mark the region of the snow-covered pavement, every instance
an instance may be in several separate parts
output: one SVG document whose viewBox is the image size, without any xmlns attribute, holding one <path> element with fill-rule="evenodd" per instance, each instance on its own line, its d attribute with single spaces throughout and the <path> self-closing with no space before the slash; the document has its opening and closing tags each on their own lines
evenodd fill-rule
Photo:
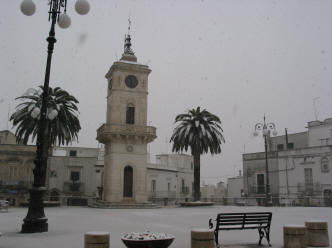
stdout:
<svg viewBox="0 0 332 248">
<path fill-rule="evenodd" d="M 208 228 L 208 222 L 209 218 L 215 218 L 218 212 L 238 212 L 273 211 L 271 234 L 271 241 L 272 247 L 282 247 L 283 243 L 283 226 L 286 224 L 303 224 L 307 220 L 319 219 L 327 221 L 330 229 L 330 242 L 332 245 L 332 208 L 288 207 L 273 207 L 269 208 L 261 207 L 210 206 L 212 207 L 178 208 L 144 209 L 99 209 L 83 207 L 70 207 L 46 208 L 45 212 L 48 219 L 49 227 L 49 231 L 45 233 L 25 234 L 19 233 L 23 219 L 27 213 L 27 209 L 23 208 L 10 208 L 8 212 L 0 212 L 0 231 L 3 235 L 0 238 L 0 248 L 83 248 L 84 233 L 88 231 L 105 231 L 110 232 L 110 248 L 125 248 L 121 240 L 121 236 L 129 232 L 141 232 L 147 230 L 155 232 L 162 232 L 171 234 L 175 236 L 175 240 L 170 248 L 190 248 L 190 230 L 196 228 Z M 238 231 L 225 231 L 221 233 L 221 243 L 228 247 L 254 247 L 258 240 L 258 234 L 257 230 Z M 266 244 L 265 239 L 262 244 Z"/>
</svg>

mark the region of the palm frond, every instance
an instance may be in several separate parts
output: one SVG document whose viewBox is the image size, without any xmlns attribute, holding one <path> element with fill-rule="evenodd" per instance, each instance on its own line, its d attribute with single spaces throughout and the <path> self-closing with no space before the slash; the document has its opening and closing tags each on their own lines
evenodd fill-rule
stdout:
<svg viewBox="0 0 332 248">
<path fill-rule="evenodd" d="M 47 109 L 56 109 L 58 112 L 58 116 L 54 119 L 52 121 L 48 120 L 48 126 L 50 142 L 51 146 L 56 144 L 61 145 L 68 144 L 78 139 L 78 133 L 81 128 L 80 123 L 78 118 L 79 114 L 77 105 L 79 102 L 75 97 L 59 87 L 53 88 L 49 87 L 49 94 L 47 102 Z M 16 107 L 16 111 L 11 116 L 9 120 L 13 122 L 13 126 L 17 127 L 15 134 L 19 143 L 27 144 L 30 138 L 34 141 L 37 137 L 39 126 L 38 120 L 32 118 L 31 115 L 32 110 L 36 107 L 41 108 L 43 86 L 38 86 L 39 90 L 35 89 L 33 93 L 28 95 L 24 95 L 16 98 L 16 100 L 22 100 L 25 102 L 19 103 Z"/>
<path fill-rule="evenodd" d="M 173 144 L 172 151 L 178 152 L 187 151 L 190 147 L 192 154 L 194 150 L 200 154 L 206 153 L 217 154 L 221 152 L 221 144 L 225 142 L 223 135 L 223 131 L 221 127 L 221 122 L 218 116 L 212 114 L 208 111 L 199 107 L 195 109 L 191 109 L 186 113 L 177 115 L 175 118 L 175 123 L 178 123 L 174 130 L 170 140 Z"/>
</svg>

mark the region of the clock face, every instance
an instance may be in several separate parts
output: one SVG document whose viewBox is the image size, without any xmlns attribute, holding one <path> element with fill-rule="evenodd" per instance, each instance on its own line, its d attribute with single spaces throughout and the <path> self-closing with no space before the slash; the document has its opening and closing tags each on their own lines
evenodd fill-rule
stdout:
<svg viewBox="0 0 332 248">
<path fill-rule="evenodd" d="M 130 75 L 125 78 L 125 82 L 126 86 L 130 88 L 134 88 L 138 85 L 138 81 L 136 77 L 134 75 Z"/>
</svg>

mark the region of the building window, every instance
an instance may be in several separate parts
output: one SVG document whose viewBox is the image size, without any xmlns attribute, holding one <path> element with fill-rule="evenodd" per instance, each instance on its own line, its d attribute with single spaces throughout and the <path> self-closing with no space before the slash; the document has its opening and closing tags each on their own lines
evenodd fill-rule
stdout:
<svg viewBox="0 0 332 248">
<path fill-rule="evenodd" d="M 324 173 L 328 173 L 329 171 L 329 163 L 328 158 L 325 157 L 321 159 L 321 171 Z"/>
<path fill-rule="evenodd" d="M 181 181 L 181 192 L 184 193 L 185 193 L 185 181 L 183 178 Z"/>
<path fill-rule="evenodd" d="M 72 157 L 76 157 L 77 155 L 77 151 L 75 150 L 70 150 L 69 152 L 69 156 Z"/>
<path fill-rule="evenodd" d="M 156 192 L 156 180 L 152 180 L 151 183 L 151 190 L 152 192 Z"/>
<path fill-rule="evenodd" d="M 71 171 L 70 174 L 70 179 L 72 182 L 72 184 L 70 186 L 70 190 L 73 191 L 79 191 L 80 189 L 80 184 L 75 182 L 80 181 L 80 172 L 78 171 Z"/>
<path fill-rule="evenodd" d="M 193 170 L 193 166 L 194 168 L 193 163 L 193 162 L 191 162 L 191 170 Z"/>
<path fill-rule="evenodd" d="M 313 190 L 313 181 L 312 168 L 306 168 L 304 169 L 305 175 L 305 191 L 311 194 Z"/>
<path fill-rule="evenodd" d="M 171 185 L 170 181 L 169 183 L 168 181 L 168 191 L 170 191 Z"/>
<path fill-rule="evenodd" d="M 80 172 L 78 171 L 71 171 L 70 176 L 70 180 L 74 182 L 77 181 L 81 180 L 80 179 Z"/>
<path fill-rule="evenodd" d="M 279 151 L 284 149 L 284 145 L 282 144 L 278 144 L 277 147 L 278 152 Z"/>
<path fill-rule="evenodd" d="M 135 116 L 135 108 L 133 104 L 129 104 L 127 105 L 126 116 L 126 123 L 129 124 L 134 124 Z"/>
<path fill-rule="evenodd" d="M 287 149 L 294 149 L 294 143 L 288 143 L 287 145 Z"/>
</svg>

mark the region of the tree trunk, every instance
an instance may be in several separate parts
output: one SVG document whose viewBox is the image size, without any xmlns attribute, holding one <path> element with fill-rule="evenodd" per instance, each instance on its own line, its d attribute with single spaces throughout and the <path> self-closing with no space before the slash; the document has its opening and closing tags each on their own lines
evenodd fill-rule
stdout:
<svg viewBox="0 0 332 248">
<path fill-rule="evenodd" d="M 193 153 L 194 161 L 194 201 L 200 201 L 200 155 L 199 153 L 195 153 L 194 155 Z"/>
</svg>

